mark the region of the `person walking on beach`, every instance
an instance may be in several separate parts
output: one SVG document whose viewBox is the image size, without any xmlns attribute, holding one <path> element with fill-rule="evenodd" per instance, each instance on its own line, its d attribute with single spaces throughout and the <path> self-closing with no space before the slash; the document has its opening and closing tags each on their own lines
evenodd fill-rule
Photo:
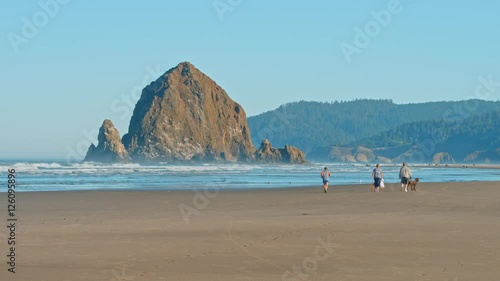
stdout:
<svg viewBox="0 0 500 281">
<path fill-rule="evenodd" d="M 381 182 L 383 177 L 383 173 L 381 169 L 379 164 L 376 164 L 376 166 L 372 173 L 372 177 L 374 184 L 374 191 L 378 193 L 381 185 Z"/>
<path fill-rule="evenodd" d="M 405 192 L 407 192 L 409 178 L 410 180 L 412 176 L 410 169 L 407 166 L 406 162 L 403 162 L 402 166 L 399 173 L 399 177 L 401 180 L 401 191 L 403 191 L 403 188 Z"/>
<path fill-rule="evenodd" d="M 321 173 L 321 176 L 323 180 L 323 183 L 324 193 L 327 193 L 329 182 L 329 178 L 331 175 L 330 170 L 329 172 L 328 167 L 324 167 L 324 169 Z"/>
</svg>

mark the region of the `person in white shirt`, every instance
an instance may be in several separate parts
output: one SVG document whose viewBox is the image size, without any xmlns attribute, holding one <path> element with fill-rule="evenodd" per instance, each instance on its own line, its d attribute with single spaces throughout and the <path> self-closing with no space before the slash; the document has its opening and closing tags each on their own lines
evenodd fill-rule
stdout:
<svg viewBox="0 0 500 281">
<path fill-rule="evenodd" d="M 410 170 L 407 165 L 406 162 L 403 162 L 402 166 L 399 173 L 399 177 L 401 180 L 401 191 L 403 191 L 407 192 L 408 184 L 409 179 L 411 179 L 412 175 Z"/>
<path fill-rule="evenodd" d="M 374 190 L 375 192 L 379 192 L 381 185 L 381 184 L 383 177 L 383 173 L 381 169 L 379 164 L 376 164 L 376 168 L 374 169 L 372 173 L 372 177 L 374 185 Z"/>
</svg>

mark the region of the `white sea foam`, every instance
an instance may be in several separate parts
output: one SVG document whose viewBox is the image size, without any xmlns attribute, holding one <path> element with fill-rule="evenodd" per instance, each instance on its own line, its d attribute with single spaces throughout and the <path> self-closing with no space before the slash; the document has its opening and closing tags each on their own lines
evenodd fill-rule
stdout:
<svg viewBox="0 0 500 281">
<path fill-rule="evenodd" d="M 261 168 L 260 166 L 241 164 L 221 164 L 185 165 L 179 165 L 157 164 L 153 165 L 132 163 L 118 164 L 105 164 L 89 162 L 75 163 L 68 165 L 53 162 L 49 163 L 39 163 L 20 162 L 9 165 L 0 165 L 0 169 L 4 170 L 14 168 L 19 172 L 23 173 L 34 174 L 44 173 L 59 174 L 90 173 L 97 173 L 101 174 L 112 173 L 118 173 L 122 174 L 131 173 L 207 173 L 209 172 L 220 173 L 228 172 L 226 173 L 250 171 Z"/>
<path fill-rule="evenodd" d="M 16 163 L 12 165 L 13 168 L 20 169 L 27 169 L 27 170 L 31 169 L 48 168 L 46 169 L 55 168 L 61 168 L 61 165 L 57 163 L 53 162 L 51 163 L 34 163 L 22 162 L 20 163 Z"/>
<path fill-rule="evenodd" d="M 11 168 L 15 168 L 19 175 L 19 186 L 21 191 L 48 190 L 79 190 L 102 189 L 185 189 L 201 187 L 223 188 L 262 188 L 300 186 L 321 185 L 319 174 L 325 165 L 331 169 L 333 186 L 341 184 L 371 183 L 371 172 L 373 166 L 344 164 L 340 165 L 329 163 L 318 163 L 310 165 L 281 165 L 261 164 L 257 165 L 243 164 L 223 164 L 211 163 L 195 165 L 172 165 L 167 163 L 151 164 L 139 164 L 135 163 L 121 164 L 105 164 L 86 162 L 68 164 L 63 162 L 0 162 L 0 170 L 5 171 Z M 430 169 L 426 167 L 420 168 L 416 167 L 412 169 L 414 177 L 419 177 L 424 181 L 452 181 L 499 180 L 499 170 L 489 169 L 468 169 L 466 174 L 463 169 Z M 399 183 L 398 175 L 399 166 L 383 166 L 386 182 Z"/>
</svg>

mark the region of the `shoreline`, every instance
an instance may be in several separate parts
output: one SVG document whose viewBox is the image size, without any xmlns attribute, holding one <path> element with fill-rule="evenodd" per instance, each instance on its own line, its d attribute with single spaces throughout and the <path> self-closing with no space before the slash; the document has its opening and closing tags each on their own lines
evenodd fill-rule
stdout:
<svg viewBox="0 0 500 281">
<path fill-rule="evenodd" d="M 352 166 L 373 166 L 377 164 L 393 166 L 400 166 L 403 161 L 387 163 L 379 162 L 331 162 L 331 160 L 313 160 L 306 163 L 299 164 L 281 163 L 271 163 L 249 162 L 192 162 L 188 161 L 184 162 L 173 162 L 169 163 L 163 162 L 146 162 L 106 163 L 87 161 L 67 161 L 64 159 L 36 159 L 31 158 L 21 159 L 0 158 L 0 163 L 27 163 L 31 164 L 42 163 L 54 163 L 58 164 L 63 163 L 68 165 L 79 164 L 95 164 L 104 165 L 123 164 L 127 165 L 129 164 L 133 165 L 135 164 L 148 166 L 149 165 L 180 166 L 200 166 L 223 165 L 244 165 L 267 166 L 273 166 L 277 165 L 284 166 L 311 166 L 329 164 L 329 165 Z M 408 165 L 417 167 L 422 166 L 442 167 L 447 165 L 451 167 L 459 167 L 466 166 L 478 168 L 491 168 L 500 169 L 500 163 L 430 163 L 429 162 L 423 163 L 413 163 L 407 162 Z"/>
<path fill-rule="evenodd" d="M 500 165 L 498 164 L 447 164 L 428 164 L 428 166 L 424 164 L 416 164 L 414 165 L 409 165 L 409 167 L 426 168 L 424 167 L 441 168 L 450 168 L 469 169 L 500 169 Z"/>
<path fill-rule="evenodd" d="M 408 164 L 407 162 L 408 167 L 419 168 L 440 168 L 463 169 L 500 169 L 500 164 L 435 164 L 431 163 L 423 164 Z M 401 163 L 378 163 L 382 166 L 391 167 L 401 167 Z M 366 164 L 364 163 L 351 163 L 350 166 L 362 166 L 371 167 L 376 165 L 377 163 Z M 334 165 L 345 165 L 342 163 L 331 163 Z"/>
<path fill-rule="evenodd" d="M 165 192 L 182 193 L 188 193 L 199 190 L 218 190 L 218 192 L 242 192 L 246 191 L 249 192 L 272 191 L 295 190 L 308 189 L 322 187 L 322 183 L 320 182 L 316 185 L 302 185 L 298 186 L 294 185 L 288 185 L 268 187 L 256 187 L 234 188 L 204 187 L 198 187 L 187 189 L 166 188 L 160 189 L 159 188 L 151 189 L 146 188 L 144 189 L 127 188 L 119 189 L 121 188 L 105 189 L 90 189 L 68 190 L 38 190 L 32 191 L 18 190 L 15 192 L 24 194 L 31 193 L 72 193 L 111 192 L 156 192 L 161 193 Z M 451 184 L 460 183 L 479 184 L 500 183 L 500 180 L 496 181 L 490 181 L 478 180 L 476 181 L 458 181 L 436 182 L 429 182 L 423 181 L 419 182 L 420 185 L 427 184 Z M 334 180 L 330 185 L 330 188 L 354 188 L 370 186 L 370 182 L 363 183 L 343 184 L 337 185 Z M 385 182 L 386 186 L 395 185 L 400 185 L 400 182 Z M 0 191 L 0 194 L 4 194 L 8 191 Z"/>
</svg>

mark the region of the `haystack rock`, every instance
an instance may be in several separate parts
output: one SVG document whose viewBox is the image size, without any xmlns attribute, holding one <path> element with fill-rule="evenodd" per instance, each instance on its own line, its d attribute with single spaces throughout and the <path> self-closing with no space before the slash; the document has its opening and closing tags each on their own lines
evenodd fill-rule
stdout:
<svg viewBox="0 0 500 281">
<path fill-rule="evenodd" d="M 255 157 L 256 161 L 266 162 L 271 163 L 280 163 L 301 164 L 306 163 L 305 157 L 304 153 L 300 150 L 294 147 L 287 145 L 286 144 L 284 148 L 280 149 L 273 148 L 271 142 L 265 139 L 261 142 L 260 148 L 255 152 Z"/>
<path fill-rule="evenodd" d="M 184 62 L 171 69 L 143 89 L 141 97 L 137 103 L 130 123 L 128 133 L 122 138 L 125 147 L 134 161 L 183 161 L 187 160 L 208 161 L 220 160 L 229 161 L 244 161 L 253 160 L 255 149 L 251 141 L 249 128 L 245 112 L 241 106 L 230 98 L 226 92 L 211 79 L 188 62 Z"/>
<path fill-rule="evenodd" d="M 112 163 L 119 162 L 128 162 L 130 159 L 129 155 L 123 144 L 119 133 L 112 122 L 112 121 L 106 119 L 103 123 L 99 130 L 98 139 L 98 143 L 97 148 L 93 143 L 89 148 L 84 161 L 108 162 Z"/>
</svg>

